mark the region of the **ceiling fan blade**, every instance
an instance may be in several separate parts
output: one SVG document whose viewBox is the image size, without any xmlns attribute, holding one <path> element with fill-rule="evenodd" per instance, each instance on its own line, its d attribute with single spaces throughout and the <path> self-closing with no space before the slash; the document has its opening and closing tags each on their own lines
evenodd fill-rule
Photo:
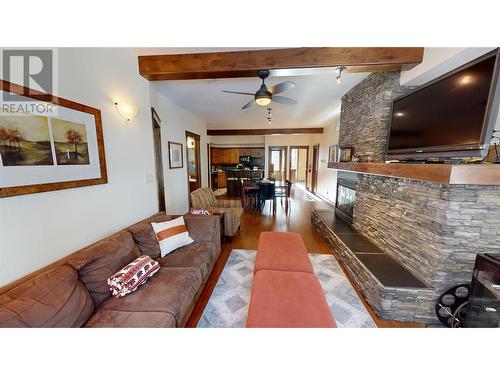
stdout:
<svg viewBox="0 0 500 375">
<path fill-rule="evenodd" d="M 250 93 L 240 92 L 232 91 L 222 90 L 222 92 L 227 93 L 238 94 L 245 95 L 249 95 L 253 96 L 255 95 L 254 93 Z"/>
<path fill-rule="evenodd" d="M 267 90 L 273 95 L 278 94 L 295 87 L 295 85 L 293 82 L 289 81 L 285 81 L 274 86 Z"/>
<path fill-rule="evenodd" d="M 244 106 L 240 109 L 245 110 L 251 107 L 255 102 L 255 100 L 253 100 L 244 105 Z"/>
<path fill-rule="evenodd" d="M 272 99 L 272 101 L 278 103 L 288 105 L 294 105 L 298 103 L 297 100 L 291 98 L 280 96 L 273 96 Z"/>
</svg>

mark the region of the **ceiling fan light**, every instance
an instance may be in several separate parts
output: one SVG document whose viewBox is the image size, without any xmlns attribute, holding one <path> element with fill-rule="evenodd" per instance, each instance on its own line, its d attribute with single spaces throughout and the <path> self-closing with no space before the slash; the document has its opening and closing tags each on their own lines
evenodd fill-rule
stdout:
<svg viewBox="0 0 500 375">
<path fill-rule="evenodd" d="M 257 104 L 261 106 L 265 106 L 270 104 L 272 100 L 271 99 L 270 97 L 260 97 L 255 99 L 256 103 Z"/>
</svg>

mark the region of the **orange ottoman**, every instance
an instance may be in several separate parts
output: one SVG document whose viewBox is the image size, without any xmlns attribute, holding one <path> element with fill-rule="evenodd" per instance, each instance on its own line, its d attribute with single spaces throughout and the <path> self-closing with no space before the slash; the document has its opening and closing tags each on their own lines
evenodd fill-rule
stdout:
<svg viewBox="0 0 500 375">
<path fill-rule="evenodd" d="M 247 327 L 260 328 L 335 328 L 336 324 L 328 305 L 319 281 L 314 274 L 301 272 L 287 272 L 267 270 L 262 270 L 255 274 L 247 321 Z"/>
<path fill-rule="evenodd" d="M 255 264 L 254 273 L 261 270 L 274 270 L 291 271 L 312 273 L 314 272 L 305 246 L 301 236 L 297 233 L 283 232 L 261 232 L 259 240 Z"/>
</svg>

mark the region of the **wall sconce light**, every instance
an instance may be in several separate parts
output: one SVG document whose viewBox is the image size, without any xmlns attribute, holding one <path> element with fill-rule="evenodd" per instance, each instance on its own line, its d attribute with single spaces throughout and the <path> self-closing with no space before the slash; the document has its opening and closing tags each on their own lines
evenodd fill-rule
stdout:
<svg viewBox="0 0 500 375">
<path fill-rule="evenodd" d="M 131 104 L 122 103 L 114 102 L 115 106 L 119 114 L 125 122 L 132 122 L 136 117 L 138 113 L 139 108 L 135 105 Z"/>
<path fill-rule="evenodd" d="M 336 82 L 337 84 L 341 84 L 342 82 L 342 72 L 347 68 L 344 66 L 340 66 L 337 70 L 338 74 L 336 78 Z"/>
</svg>

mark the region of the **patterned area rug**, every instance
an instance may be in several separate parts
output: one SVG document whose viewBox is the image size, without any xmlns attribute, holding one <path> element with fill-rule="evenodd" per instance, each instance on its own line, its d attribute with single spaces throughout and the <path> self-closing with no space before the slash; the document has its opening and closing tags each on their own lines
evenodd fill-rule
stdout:
<svg viewBox="0 0 500 375">
<path fill-rule="evenodd" d="M 245 326 L 253 279 L 253 270 L 256 254 L 256 250 L 239 250 L 235 249 L 231 253 L 229 258 L 199 322 L 197 327 L 208 328 L 241 328 Z M 377 327 L 339 266 L 333 255 L 323 254 L 309 254 L 315 273 L 319 279 L 329 305 L 339 328 Z"/>
</svg>

